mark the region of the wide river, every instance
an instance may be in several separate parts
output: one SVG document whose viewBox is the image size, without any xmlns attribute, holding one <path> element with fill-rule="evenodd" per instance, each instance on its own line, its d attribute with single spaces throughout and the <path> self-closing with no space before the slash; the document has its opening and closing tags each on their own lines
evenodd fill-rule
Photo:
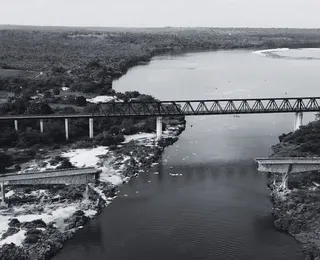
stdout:
<svg viewBox="0 0 320 260">
<path fill-rule="evenodd" d="M 143 259 L 164 260 L 189 260 L 202 259 L 225 260 L 293 260 L 304 259 L 300 246 L 289 236 L 274 229 L 268 190 L 266 184 L 266 176 L 257 172 L 253 159 L 270 155 L 272 145 L 277 143 L 279 134 L 293 130 L 294 114 L 264 114 L 260 115 L 187 117 L 187 126 L 177 143 L 165 150 L 162 162 L 148 173 L 142 174 L 121 188 L 121 192 L 116 200 L 71 239 L 54 260 L 139 260 Z M 193 53 L 176 56 L 165 56 L 155 57 L 148 65 L 135 67 L 113 84 L 117 91 L 135 90 L 166 100 L 235 98 L 252 97 L 320 96 L 320 61 L 309 57 L 320 57 L 317 50 L 275 52 L 268 56 L 250 51 L 224 51 Z M 314 114 L 304 113 L 304 123 L 314 119 Z M 179 173 L 183 176 L 173 177 L 169 173 Z"/>
</svg>

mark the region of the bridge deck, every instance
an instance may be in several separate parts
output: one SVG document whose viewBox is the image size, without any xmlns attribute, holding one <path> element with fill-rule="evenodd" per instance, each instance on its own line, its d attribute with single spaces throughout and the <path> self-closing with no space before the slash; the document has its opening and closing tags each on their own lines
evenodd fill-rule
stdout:
<svg viewBox="0 0 320 260">
<path fill-rule="evenodd" d="M 204 100 L 167 101 L 139 102 L 140 101 L 128 102 L 115 102 L 101 103 L 97 104 L 92 114 L 73 114 L 59 115 L 55 114 L 49 115 L 11 115 L 1 116 L 0 120 L 38 119 L 90 118 L 117 117 L 133 117 L 168 116 L 188 116 L 242 114 L 277 113 L 308 112 L 315 112 L 320 111 L 320 97 L 296 97 L 294 98 L 274 98 L 228 99 Z"/>
<path fill-rule="evenodd" d="M 4 183 L 13 184 L 21 184 L 25 183 L 29 184 L 33 183 L 40 184 L 47 184 L 45 183 L 51 184 L 55 183 L 55 180 L 57 180 L 57 184 L 61 184 L 64 179 L 65 183 L 69 183 L 69 179 L 78 179 L 82 183 L 89 177 L 88 179 L 92 179 L 92 178 L 98 171 L 94 168 L 84 168 L 80 169 L 75 169 L 57 170 L 53 170 L 41 172 L 34 173 L 12 174 L 0 175 L 0 182 Z M 70 182 L 73 183 L 73 181 Z"/>
<path fill-rule="evenodd" d="M 254 160 L 261 164 L 320 164 L 320 157 L 276 157 L 274 158 L 257 158 Z"/>
<path fill-rule="evenodd" d="M 277 158 L 258 158 L 254 161 L 258 162 L 258 170 L 264 172 L 289 173 L 295 173 L 312 171 L 316 171 L 320 170 L 320 157 L 281 157 Z"/>
</svg>

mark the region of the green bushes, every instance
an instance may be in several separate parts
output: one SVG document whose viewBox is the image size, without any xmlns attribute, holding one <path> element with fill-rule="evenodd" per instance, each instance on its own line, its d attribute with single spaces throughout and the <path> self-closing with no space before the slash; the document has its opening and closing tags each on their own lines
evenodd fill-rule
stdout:
<svg viewBox="0 0 320 260">
<path fill-rule="evenodd" d="M 75 91 L 83 92 L 84 93 L 95 93 L 97 89 L 97 84 L 92 82 L 87 82 L 83 81 L 85 82 L 74 83 L 70 85 L 70 88 Z"/>
<path fill-rule="evenodd" d="M 52 108 L 46 103 L 44 102 L 40 102 L 32 101 L 27 98 L 18 98 L 16 99 L 15 99 L 10 102 L 5 103 L 2 107 L 2 113 L 7 114 L 52 114 L 53 112 Z"/>
<path fill-rule="evenodd" d="M 312 153 L 318 155 L 320 155 L 320 121 L 314 121 L 305 126 L 301 126 L 300 129 L 292 133 L 287 134 L 282 134 L 279 138 L 280 142 L 285 142 L 290 143 L 294 145 L 297 145 L 299 151 L 300 151 L 304 153 Z"/>
<path fill-rule="evenodd" d="M 71 163 L 68 158 L 63 158 L 63 161 L 62 159 L 61 164 L 56 168 L 59 169 L 63 169 L 74 168 L 74 167 Z"/>
<path fill-rule="evenodd" d="M 136 127 L 134 125 L 133 119 L 124 119 L 121 124 L 120 127 L 121 130 L 124 135 L 128 135 L 135 134 L 138 132 Z"/>
<path fill-rule="evenodd" d="M 123 94 L 128 98 L 136 98 L 140 96 L 140 93 L 137 91 L 127 91 Z"/>
<path fill-rule="evenodd" d="M 18 140 L 18 133 L 12 128 L 4 128 L 0 133 L 0 147 L 4 147 L 13 146 Z"/>
<path fill-rule="evenodd" d="M 308 141 L 304 143 L 300 146 L 300 150 L 303 152 L 308 152 L 318 155 L 320 155 L 320 142 L 314 141 L 308 140 L 310 141 Z"/>
<path fill-rule="evenodd" d="M 46 124 L 46 128 L 44 133 L 43 134 L 43 138 L 47 139 L 49 144 L 54 143 L 61 143 L 65 142 L 66 138 L 65 137 L 65 128 L 63 123 L 62 125 L 60 121 L 58 121 L 54 120 L 49 123 Z"/>
<path fill-rule="evenodd" d="M 4 113 L 9 114 L 24 114 L 30 104 L 30 102 L 28 99 L 24 99 L 20 98 L 22 99 L 17 99 L 10 102 L 5 103 L 2 108 Z"/>
<path fill-rule="evenodd" d="M 119 135 L 121 131 L 120 127 L 116 125 L 115 125 L 111 127 L 109 131 L 110 134 L 113 135 Z"/>
<path fill-rule="evenodd" d="M 26 111 L 25 110 L 25 114 L 53 114 L 54 112 L 53 110 L 47 103 L 43 102 L 30 102 L 28 107 Z"/>
<path fill-rule="evenodd" d="M 99 94 L 102 95 L 111 95 L 109 96 L 115 95 L 115 91 L 112 89 L 112 85 L 107 85 L 105 86 L 101 89 L 101 90 Z"/>
<path fill-rule="evenodd" d="M 12 165 L 13 165 L 13 158 L 9 155 L 5 153 L 1 152 L 0 153 L 0 171 L 4 171 L 5 169 L 6 168 Z"/>
<path fill-rule="evenodd" d="M 60 93 L 60 88 L 59 87 L 55 87 L 53 90 L 53 94 L 55 95 L 59 95 Z"/>
<path fill-rule="evenodd" d="M 85 106 L 87 105 L 87 101 L 85 97 L 81 96 L 78 96 L 77 98 L 76 96 L 75 103 L 77 106 Z"/>
<path fill-rule="evenodd" d="M 113 135 L 108 132 L 103 132 L 95 137 L 95 141 L 94 139 L 95 144 L 105 146 L 116 145 L 124 141 L 125 139 L 123 135 L 122 134 L 114 135 Z"/>
<path fill-rule="evenodd" d="M 25 147 L 30 147 L 37 144 L 48 144 L 48 140 L 45 138 L 42 137 L 44 136 L 37 131 L 35 130 L 28 130 L 30 131 L 26 131 L 19 133 L 19 136 L 18 147 L 24 148 Z"/>
</svg>

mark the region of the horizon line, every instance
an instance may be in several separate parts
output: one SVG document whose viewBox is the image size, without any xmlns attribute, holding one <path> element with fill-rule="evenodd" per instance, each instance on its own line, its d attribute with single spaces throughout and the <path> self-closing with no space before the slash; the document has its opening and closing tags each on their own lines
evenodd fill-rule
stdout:
<svg viewBox="0 0 320 260">
<path fill-rule="evenodd" d="M 92 25 L 37 25 L 29 24 L 25 25 L 21 24 L 0 24 L 0 27 L 33 27 L 52 28 L 56 27 L 65 28 L 101 28 L 122 29 L 176 29 L 198 29 L 196 28 L 205 29 L 293 29 L 314 30 L 320 30 L 320 28 L 318 27 L 261 27 L 239 26 L 186 26 L 152 26 L 148 27 L 120 26 L 114 26 Z"/>
</svg>

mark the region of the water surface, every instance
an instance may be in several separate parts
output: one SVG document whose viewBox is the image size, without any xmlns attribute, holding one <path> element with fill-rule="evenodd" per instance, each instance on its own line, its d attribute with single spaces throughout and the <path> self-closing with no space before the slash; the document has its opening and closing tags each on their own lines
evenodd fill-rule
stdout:
<svg viewBox="0 0 320 260">
<path fill-rule="evenodd" d="M 271 152 L 270 147 L 277 142 L 278 135 L 293 130 L 293 114 L 273 114 L 271 115 L 241 115 L 240 117 L 226 116 L 188 117 L 186 130 L 181 136 L 178 142 L 165 150 L 161 163 L 149 172 L 141 175 L 122 187 L 118 198 L 97 217 L 75 235 L 54 260 L 115 259 L 119 260 L 136 259 L 159 259 L 186 260 L 190 259 L 241 260 L 259 259 L 296 260 L 304 259 L 300 247 L 291 237 L 279 232 L 274 228 L 265 176 L 257 172 L 253 158 L 267 155 Z M 218 52 L 195 53 L 178 56 L 163 56 L 154 58 L 149 65 L 136 67 L 114 84 L 114 88 L 118 91 L 137 90 L 165 100 L 180 99 L 201 99 L 259 97 L 308 96 L 319 96 L 320 62 L 316 60 L 301 60 L 274 58 L 253 54 L 249 51 L 220 51 Z M 304 114 L 304 123 L 314 118 L 314 114 Z M 171 173 L 183 175 L 176 177 L 171 176 Z"/>
</svg>

